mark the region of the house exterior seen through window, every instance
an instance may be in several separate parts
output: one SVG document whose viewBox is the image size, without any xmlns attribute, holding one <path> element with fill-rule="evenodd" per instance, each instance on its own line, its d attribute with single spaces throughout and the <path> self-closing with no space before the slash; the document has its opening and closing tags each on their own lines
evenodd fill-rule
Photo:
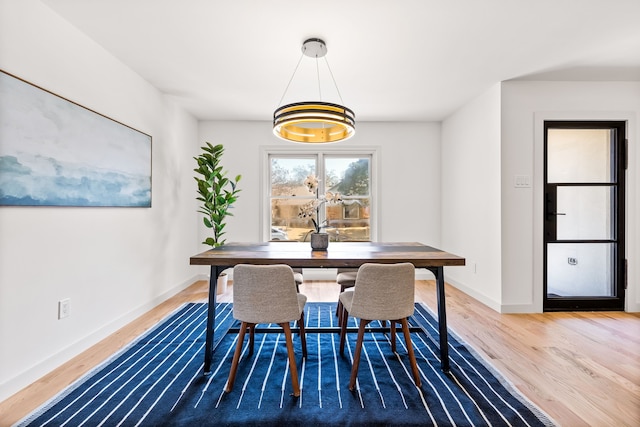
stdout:
<svg viewBox="0 0 640 427">
<path fill-rule="evenodd" d="M 314 230 L 313 218 L 323 231 L 329 234 L 331 241 L 371 241 L 371 156 L 359 154 L 299 154 L 269 154 L 270 194 L 269 198 L 270 210 L 270 240 L 309 241 L 309 236 Z M 304 182 L 310 175 L 318 179 L 317 191 L 310 191 Z M 309 211 L 313 212 L 311 216 L 304 214 Z"/>
</svg>

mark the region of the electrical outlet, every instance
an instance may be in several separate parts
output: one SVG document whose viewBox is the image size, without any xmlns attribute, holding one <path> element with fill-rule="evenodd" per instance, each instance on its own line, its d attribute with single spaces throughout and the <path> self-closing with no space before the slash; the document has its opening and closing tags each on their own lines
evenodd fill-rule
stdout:
<svg viewBox="0 0 640 427">
<path fill-rule="evenodd" d="M 70 298 L 65 298 L 67 299 L 63 299 L 58 302 L 58 319 L 62 319 L 68 317 L 70 314 Z"/>
</svg>

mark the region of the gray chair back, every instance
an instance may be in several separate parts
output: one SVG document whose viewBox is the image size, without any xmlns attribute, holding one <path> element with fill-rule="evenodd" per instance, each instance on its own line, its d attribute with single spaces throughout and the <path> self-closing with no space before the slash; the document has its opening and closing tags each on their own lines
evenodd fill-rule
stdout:
<svg viewBox="0 0 640 427">
<path fill-rule="evenodd" d="M 235 319 L 250 323 L 280 323 L 298 320 L 304 305 L 304 301 L 301 308 L 295 282 L 293 270 L 287 265 L 257 265 L 239 264 L 234 267 L 233 278 L 233 315 Z"/>
<path fill-rule="evenodd" d="M 352 303 L 349 312 L 350 316 L 372 320 L 392 320 L 405 318 L 410 316 L 414 313 L 415 293 L 415 268 L 412 263 L 380 264 L 366 263 L 360 267 L 357 274 Z"/>
</svg>

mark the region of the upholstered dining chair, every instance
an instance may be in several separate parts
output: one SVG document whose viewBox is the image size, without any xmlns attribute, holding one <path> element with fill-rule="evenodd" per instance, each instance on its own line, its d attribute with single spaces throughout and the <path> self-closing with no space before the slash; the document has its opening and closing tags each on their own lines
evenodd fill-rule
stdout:
<svg viewBox="0 0 640 427">
<path fill-rule="evenodd" d="M 280 325 L 284 332 L 289 360 L 293 393 L 296 398 L 300 395 L 298 376 L 290 326 L 290 322 L 297 321 L 300 332 L 300 339 L 303 357 L 307 357 L 306 340 L 304 326 L 304 308 L 306 301 L 306 296 L 297 292 L 293 270 L 287 265 L 257 265 L 239 264 L 234 267 L 233 276 L 233 317 L 241 322 L 237 343 L 225 390 L 228 394 L 232 390 L 243 345 L 245 332 L 249 328 L 249 355 L 253 353 L 255 325 L 260 324 L 266 324 L 271 323 Z"/>
<path fill-rule="evenodd" d="M 396 324 L 401 323 L 414 381 L 417 387 L 421 386 L 420 374 L 418 370 L 408 325 L 408 317 L 414 313 L 415 285 L 415 267 L 410 263 L 385 264 L 365 263 L 358 269 L 354 289 L 340 293 L 339 300 L 342 305 L 340 341 L 340 353 L 344 355 L 344 348 L 349 315 L 360 319 L 349 388 L 353 390 L 356 382 L 363 340 L 366 326 L 373 320 L 389 320 L 391 327 L 391 350 L 396 353 Z"/>
<path fill-rule="evenodd" d="M 347 289 L 352 288 L 355 284 L 358 268 L 337 268 L 337 274 L 336 281 L 340 287 L 340 293 L 344 292 Z M 339 300 L 338 302 L 336 312 L 336 316 L 338 316 L 338 324 L 341 325 L 342 319 L 341 320 L 342 306 Z"/>
<path fill-rule="evenodd" d="M 299 292 L 299 286 L 303 284 L 304 280 L 303 273 L 301 268 L 293 268 L 294 275 L 294 279 L 296 284 L 296 288 Z"/>
</svg>

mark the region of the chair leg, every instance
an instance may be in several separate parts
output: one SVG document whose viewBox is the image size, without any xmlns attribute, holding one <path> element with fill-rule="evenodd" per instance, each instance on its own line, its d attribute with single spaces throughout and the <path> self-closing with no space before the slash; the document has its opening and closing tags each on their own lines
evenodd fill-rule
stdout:
<svg viewBox="0 0 640 427">
<path fill-rule="evenodd" d="M 390 336 L 391 342 L 391 346 L 392 352 L 396 353 L 396 321 L 392 320 L 390 320 L 390 332 L 391 338 Z"/>
<path fill-rule="evenodd" d="M 420 374 L 418 369 L 413 347 L 411 340 L 410 335 L 407 318 L 403 318 L 401 321 L 403 331 L 405 340 L 407 347 L 410 363 L 414 378 L 415 383 L 417 387 L 421 387 L 421 383 Z"/>
<path fill-rule="evenodd" d="M 254 350 L 255 324 L 249 324 L 249 351 L 248 355 L 252 357 Z"/>
<path fill-rule="evenodd" d="M 359 366 L 362 345 L 366 326 L 370 321 L 362 319 L 360 321 L 355 351 L 352 369 L 350 381 L 349 386 L 349 390 L 352 391 L 354 390 Z"/>
<path fill-rule="evenodd" d="M 301 344 L 303 356 L 305 358 L 307 358 L 306 334 L 305 328 L 304 323 L 305 325 L 304 318 L 304 309 L 301 313 L 301 316 L 298 323 L 299 323 L 299 333 Z"/>
<path fill-rule="evenodd" d="M 348 313 L 344 307 L 343 305 L 342 308 L 340 318 L 340 354 L 344 356 L 344 347 L 346 339 L 346 332 L 348 321 Z"/>
<path fill-rule="evenodd" d="M 336 310 L 336 315 L 339 319 L 341 315 L 341 308 L 342 304 L 341 304 L 340 300 L 338 300 L 338 304 Z M 344 286 L 341 286 L 340 291 L 340 293 L 344 292 L 345 288 Z"/>
<path fill-rule="evenodd" d="M 293 397 L 299 397 L 300 393 L 297 369 L 295 359 L 295 355 L 293 347 L 291 330 L 288 322 L 280 324 L 284 331 L 286 342 L 290 367 L 293 392 Z"/>
<path fill-rule="evenodd" d="M 300 319 L 294 321 L 294 326 L 298 325 L 298 335 L 301 335 L 301 333 L 304 329 L 304 310 L 302 310 Z"/>
<path fill-rule="evenodd" d="M 227 393 L 231 393 L 234 383 L 238 364 L 243 344 L 245 332 L 249 326 L 246 322 L 242 322 L 238 335 L 238 339 L 231 366 L 229 375 L 226 386 L 224 391 Z"/>
</svg>

